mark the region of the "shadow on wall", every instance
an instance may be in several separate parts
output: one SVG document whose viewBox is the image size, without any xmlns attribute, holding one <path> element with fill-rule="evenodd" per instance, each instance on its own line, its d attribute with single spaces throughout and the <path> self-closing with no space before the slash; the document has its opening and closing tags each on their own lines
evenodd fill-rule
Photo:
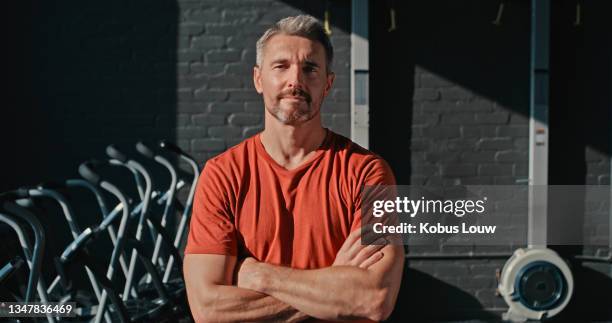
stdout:
<svg viewBox="0 0 612 323">
<path fill-rule="evenodd" d="M 576 26 L 576 1 L 554 1 L 551 10 L 551 94 L 550 129 L 549 184 L 558 185 L 609 185 L 610 181 L 609 175 L 610 137 L 612 121 L 612 44 L 609 40 L 612 36 L 612 29 L 607 15 L 612 9 L 612 3 L 608 1 L 598 1 L 592 0 L 581 3 L 582 12 L 580 24 Z"/>
<path fill-rule="evenodd" d="M 455 320 L 482 319 L 485 320 L 497 320 L 498 316 L 483 311 L 482 305 L 474 296 L 458 288 L 440 280 L 428 274 L 418 270 L 410 268 L 406 268 L 404 272 L 404 277 L 396 305 L 395 310 L 387 321 L 390 322 L 401 322 L 416 321 L 421 322 Z"/>
<path fill-rule="evenodd" d="M 609 19 L 606 13 L 612 11 L 612 4 L 608 1 L 584 1 L 581 5 L 582 12 L 580 24 L 576 26 L 576 1 L 565 0 L 553 2 L 551 13 L 551 101 L 550 126 L 549 185 L 610 185 L 610 137 L 612 122 L 612 90 L 612 43 L 608 40 L 612 35 Z M 601 272 L 609 272 L 609 268 L 599 271 L 590 268 L 592 264 L 573 264 L 572 269 L 576 282 L 576 292 L 567 309 L 559 321 L 567 320 L 608 320 L 612 319 L 611 300 L 609 294 L 598 292 L 611 290 L 612 279 Z M 582 208 L 585 198 L 584 194 L 575 194 L 572 207 L 575 216 L 561 224 L 550 220 L 549 233 L 560 234 L 558 227 L 574 227 L 573 232 L 563 232 L 567 235 L 575 235 L 579 237 L 588 233 L 583 228 L 585 217 Z M 596 246 L 555 246 L 554 249 L 562 255 L 581 253 Z M 549 215 L 555 216 L 556 198 L 552 194 L 549 199 L 550 208 Z M 585 240 L 592 237 L 584 236 Z"/>
<path fill-rule="evenodd" d="M 612 288 L 612 280 L 605 272 L 610 270 L 605 266 L 599 266 L 599 270 L 587 267 L 582 264 L 571 264 L 572 273 L 575 279 L 575 288 L 574 295 L 567 308 L 555 320 L 555 322 L 603 321 L 608 321 L 612 319 L 612 307 L 609 306 L 612 304 L 612 296 L 609 292 Z"/>
<path fill-rule="evenodd" d="M 530 41 L 530 0 L 507 1 L 500 26 L 493 25 L 500 1 L 465 1 L 437 0 L 433 1 L 370 1 L 370 79 L 371 83 L 370 128 L 370 148 L 386 159 L 394 170 L 398 183 L 407 185 L 512 184 L 527 176 L 528 144 Z M 595 1 L 582 1 L 582 26 L 574 26 L 576 1 L 552 1 L 551 15 L 550 150 L 550 184 L 609 184 L 610 126 L 612 55 L 609 22 L 605 15 L 611 8 L 611 2 Z M 430 278 L 425 286 L 417 282 L 424 274 L 407 271 L 404 279 L 420 286 L 404 283 L 397 315 L 404 316 L 404 306 L 411 304 L 402 300 L 408 289 L 417 294 L 429 295 L 429 287 L 443 283 Z M 482 308 L 472 296 L 453 292 L 449 285 L 449 299 L 470 299 L 463 307 L 425 306 L 423 311 L 435 316 L 440 312 L 448 314 L 455 309 Z M 482 174 L 479 166 L 485 164 L 509 170 L 505 173 Z M 580 293 L 575 299 L 586 308 L 589 302 L 597 303 L 588 293 Z M 581 290 L 597 287 L 595 281 L 580 277 Z M 582 216 L 575 216 L 576 229 L 582 230 Z M 395 30 L 391 30 L 391 8 L 395 14 Z M 587 275 L 589 270 L 579 270 L 576 275 Z M 470 279 L 460 280 L 457 289 L 464 288 L 460 284 Z M 496 143 L 485 148 L 483 142 Z M 438 301 L 434 294 L 428 301 Z M 582 207 L 578 195 L 576 206 Z M 568 251 L 576 253 L 581 246 Z M 500 159 L 500 154 L 513 159 Z"/>
<path fill-rule="evenodd" d="M 396 1 L 392 2 L 372 2 L 370 10 L 372 22 L 371 27 L 371 146 L 391 163 L 399 183 L 410 184 L 412 179 L 411 168 L 413 151 L 438 152 L 443 154 L 438 158 L 431 153 L 427 163 L 461 161 L 452 157 L 460 151 L 474 151 L 468 136 L 480 137 L 496 120 L 471 120 L 476 112 L 502 112 L 489 117 L 508 119 L 508 112 L 526 116 L 529 110 L 529 6 L 527 1 L 517 1 L 507 5 L 502 26 L 497 27 L 491 23 L 497 11 L 498 2 L 484 1 Z M 443 140 L 461 137 L 469 139 L 454 148 Z M 438 141 L 441 145 L 430 146 L 428 142 L 421 140 L 430 138 Z M 391 8 L 395 13 L 395 30 L 391 30 Z M 419 169 L 416 174 L 425 176 L 438 174 L 428 173 L 423 169 Z"/>
<path fill-rule="evenodd" d="M 499 26 L 494 25 L 499 1 L 463 1 L 437 0 L 433 1 L 391 1 L 371 2 L 370 12 L 371 76 L 371 148 L 387 159 L 395 171 L 399 183 L 408 184 L 415 180 L 412 175 L 430 176 L 431 169 L 419 168 L 412 174 L 410 167 L 414 151 L 430 152 L 427 163 L 472 162 L 455 155 L 467 151 L 478 151 L 478 146 L 467 141 L 447 142 L 443 139 L 466 138 L 471 135 L 478 138 L 526 137 L 529 114 L 530 22 L 530 1 L 520 0 L 507 2 Z M 551 8 L 550 89 L 550 183 L 558 185 L 608 184 L 610 146 L 611 102 L 610 91 L 612 87 L 611 48 L 609 23 L 605 13 L 610 11 L 612 3 L 602 1 L 581 1 L 581 24 L 575 27 L 576 1 L 552 1 Z M 516 154 L 526 160 L 526 141 L 521 140 Z M 494 112 L 480 119 L 466 114 Z M 395 30 L 391 31 L 391 8 L 395 13 Z M 432 146 L 422 138 L 438 140 L 439 145 Z M 514 177 L 521 180 L 526 174 L 522 171 Z"/>
<path fill-rule="evenodd" d="M 152 1 L 148 2 L 113 0 L 105 1 L 49 1 L 31 0 L 14 10 L 7 10 L 13 17 L 18 35 L 23 31 L 18 48 L 23 50 L 22 65 L 10 69 L 18 81 L 14 83 L 17 105 L 7 110 L 0 123 L 3 138 L 8 138 L 3 149 L 10 153 L 2 154 L 0 170 L 0 191 L 51 181 L 58 181 L 78 177 L 77 169 L 80 163 L 90 158 L 105 159 L 105 146 L 114 143 L 125 150 L 133 152 L 137 140 L 154 142 L 160 139 L 174 140 L 176 111 L 176 58 L 178 13 L 176 1 Z M 35 207 L 42 215 L 41 220 L 46 228 L 51 228 L 46 249 L 49 254 L 57 254 L 70 239 L 65 222 L 57 205 L 47 202 Z M 77 214 L 77 218 L 82 226 L 99 220 L 99 213 L 89 195 L 83 199 L 78 194 L 71 201 L 79 212 L 81 204 L 89 204 L 91 210 Z M 21 248 L 5 243 L 0 249 L 0 256 L 8 256 Z M 3 225 L 0 237 L 14 239 L 14 234 Z M 130 175 L 121 174 L 119 178 L 131 181 Z M 52 266 L 50 256 L 44 266 Z"/>
<path fill-rule="evenodd" d="M 9 144 L 9 149 L 15 153 L 4 157 L 0 171 L 1 182 L 0 191 L 48 180 L 58 180 L 75 176 L 79 163 L 93 157 L 103 158 L 105 146 L 112 143 L 131 147 L 139 139 L 152 141 L 164 138 L 174 139 L 176 88 L 177 5 L 175 1 L 154 1 L 145 3 L 136 1 L 42 1 L 32 0 L 31 7 L 18 14 L 31 19 L 31 44 L 28 52 L 26 89 L 20 105 L 15 108 L 3 130 L 9 133 L 19 133 Z"/>
</svg>

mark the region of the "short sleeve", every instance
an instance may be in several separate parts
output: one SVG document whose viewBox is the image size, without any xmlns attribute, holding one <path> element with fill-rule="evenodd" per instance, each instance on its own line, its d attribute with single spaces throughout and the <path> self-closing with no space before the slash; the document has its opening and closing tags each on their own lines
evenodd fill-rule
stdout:
<svg viewBox="0 0 612 323">
<path fill-rule="evenodd" d="M 377 185 L 395 185 L 396 183 L 394 175 L 390 167 L 385 160 L 377 156 L 371 163 L 372 165 L 368 168 L 367 173 L 364 179 L 364 185 L 372 186 Z"/>
<path fill-rule="evenodd" d="M 199 178 L 196 189 L 194 200 L 193 209 L 185 254 L 216 254 L 237 256 L 237 236 L 232 214 L 229 207 L 228 197 L 227 193 L 229 189 L 228 180 L 219 167 L 214 162 L 214 160 L 209 160 L 206 164 Z"/>
<path fill-rule="evenodd" d="M 351 232 L 361 227 L 363 215 L 369 213 L 361 207 L 363 206 L 371 205 L 371 201 L 375 199 L 388 199 L 394 195 L 396 182 L 394 175 L 389 165 L 381 157 L 375 157 L 367 163 L 363 170 L 357 196 L 354 200 L 356 209 L 351 226 Z M 368 194 L 364 194 L 364 192 L 368 192 Z M 367 199 L 363 200 L 365 196 Z"/>
</svg>

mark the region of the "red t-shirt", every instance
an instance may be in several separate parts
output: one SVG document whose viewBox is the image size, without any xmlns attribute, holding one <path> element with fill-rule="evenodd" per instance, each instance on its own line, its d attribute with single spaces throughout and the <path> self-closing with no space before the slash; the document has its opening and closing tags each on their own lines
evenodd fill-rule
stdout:
<svg viewBox="0 0 612 323">
<path fill-rule="evenodd" d="M 267 263 L 302 269 L 313 269 L 331 266 L 336 255 L 349 233 L 360 227 L 360 193 L 363 185 L 394 185 L 395 181 L 391 169 L 383 159 L 343 137 L 328 130 L 324 142 L 311 158 L 295 169 L 288 170 L 276 163 L 266 151 L 257 134 L 207 162 L 197 184 L 186 254 L 217 254 L 239 256 L 250 256 Z"/>
</svg>

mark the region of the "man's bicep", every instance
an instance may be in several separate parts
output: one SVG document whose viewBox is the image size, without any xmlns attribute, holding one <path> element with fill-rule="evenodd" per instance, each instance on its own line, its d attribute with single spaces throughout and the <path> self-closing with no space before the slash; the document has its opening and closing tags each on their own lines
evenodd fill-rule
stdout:
<svg viewBox="0 0 612 323">
<path fill-rule="evenodd" d="M 186 285 L 188 290 L 201 291 L 204 286 L 217 285 L 232 285 L 233 273 L 237 258 L 235 256 L 211 254 L 186 254 L 184 261 L 184 273 Z"/>
<path fill-rule="evenodd" d="M 210 304 L 214 303 L 219 296 L 219 285 L 230 285 L 232 282 L 232 274 L 236 261 L 236 257 L 232 256 L 211 254 L 187 254 L 184 259 L 183 266 L 184 276 L 188 300 L 191 312 L 196 320 L 210 316 L 206 310 L 210 308 Z"/>
</svg>

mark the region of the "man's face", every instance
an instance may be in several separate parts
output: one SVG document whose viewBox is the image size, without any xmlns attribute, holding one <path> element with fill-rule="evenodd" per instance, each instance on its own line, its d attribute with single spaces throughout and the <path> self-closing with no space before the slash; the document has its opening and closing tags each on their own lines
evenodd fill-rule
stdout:
<svg viewBox="0 0 612 323">
<path fill-rule="evenodd" d="M 332 85 L 334 77 L 333 73 L 327 74 L 326 58 L 324 47 L 320 43 L 303 37 L 278 34 L 269 39 L 263 50 L 263 57 L 261 65 L 254 68 L 254 81 L 257 92 L 263 95 L 266 110 L 279 121 L 287 125 L 297 125 L 302 124 L 312 119 L 319 114 L 321 105 Z"/>
</svg>

